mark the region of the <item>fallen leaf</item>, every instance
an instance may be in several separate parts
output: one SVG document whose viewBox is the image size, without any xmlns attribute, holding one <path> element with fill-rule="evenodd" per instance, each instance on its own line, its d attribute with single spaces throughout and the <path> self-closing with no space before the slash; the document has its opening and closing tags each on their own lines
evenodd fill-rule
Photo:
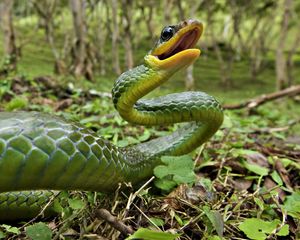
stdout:
<svg viewBox="0 0 300 240">
<path fill-rule="evenodd" d="M 278 186 L 270 177 L 266 177 L 264 181 L 264 187 L 269 190 L 275 188 L 277 186 Z M 278 193 L 279 198 L 283 201 L 285 199 L 285 195 L 286 195 L 284 191 L 280 188 L 277 188 L 275 189 Z"/>
<path fill-rule="evenodd" d="M 279 174 L 283 182 L 285 183 L 286 187 L 287 187 L 292 190 L 291 182 L 289 178 L 289 175 L 283 164 L 281 160 L 277 159 L 275 162 L 275 168 Z"/>
<path fill-rule="evenodd" d="M 233 180 L 232 178 L 228 178 L 228 181 L 232 184 L 235 189 L 240 191 L 249 189 L 251 186 L 253 181 L 252 180 L 248 180 L 240 178 Z"/>
</svg>

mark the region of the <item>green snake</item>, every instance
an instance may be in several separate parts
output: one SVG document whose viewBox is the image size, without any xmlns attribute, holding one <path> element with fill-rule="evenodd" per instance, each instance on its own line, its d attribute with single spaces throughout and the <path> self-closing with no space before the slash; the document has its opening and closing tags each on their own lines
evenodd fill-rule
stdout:
<svg viewBox="0 0 300 240">
<path fill-rule="evenodd" d="M 67 121 L 61 118 L 42 113 L 32 112 L 0 112 L 0 221 L 32 217 L 37 214 L 53 194 L 52 190 L 80 190 L 110 192 L 114 190 L 122 182 L 140 183 L 152 176 L 154 167 L 160 164 L 161 155 L 175 156 L 187 154 L 208 140 L 219 128 L 223 121 L 223 113 L 219 103 L 213 97 L 201 92 L 191 92 L 175 93 L 152 99 L 140 100 L 147 94 L 165 82 L 178 71 L 192 64 L 200 54 L 200 50 L 194 48 L 203 32 L 203 25 L 199 21 L 189 20 L 163 28 L 160 38 L 155 46 L 144 58 L 144 64 L 125 72 L 116 80 L 112 92 L 113 104 L 123 119 L 135 124 L 149 125 L 160 125 L 184 122 L 188 122 L 186 125 L 169 135 L 128 147 L 120 148 L 77 123 Z"/>
</svg>

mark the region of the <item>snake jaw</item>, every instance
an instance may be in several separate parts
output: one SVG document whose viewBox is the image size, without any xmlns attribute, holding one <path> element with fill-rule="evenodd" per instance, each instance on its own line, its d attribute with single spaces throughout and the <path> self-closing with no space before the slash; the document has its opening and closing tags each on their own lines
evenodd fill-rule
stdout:
<svg viewBox="0 0 300 240">
<path fill-rule="evenodd" d="M 157 58 L 160 60 L 164 60 L 175 55 L 180 52 L 187 50 L 185 49 L 190 49 L 194 47 L 196 44 L 201 35 L 199 29 L 196 28 L 186 32 L 179 38 L 175 44 L 168 49 L 166 51 L 159 55 L 157 55 Z"/>
<path fill-rule="evenodd" d="M 201 22 L 194 20 L 187 20 L 189 21 L 184 21 L 177 25 L 173 26 L 175 32 L 173 36 L 167 41 L 159 40 L 156 46 L 145 58 L 146 63 L 153 67 L 157 69 L 166 69 L 169 71 L 173 69 L 176 71 L 181 68 L 187 66 L 191 64 L 198 58 L 200 54 L 200 50 L 194 48 L 201 36 L 203 31 L 203 25 Z"/>
<path fill-rule="evenodd" d="M 157 70 L 161 70 L 170 74 L 172 74 L 177 71 L 192 64 L 199 56 L 201 52 L 200 49 L 196 49 L 194 48 L 192 49 L 187 49 L 176 54 L 166 59 L 162 60 L 158 59 L 156 56 L 148 55 L 144 58 L 145 62 L 152 68 Z"/>
</svg>

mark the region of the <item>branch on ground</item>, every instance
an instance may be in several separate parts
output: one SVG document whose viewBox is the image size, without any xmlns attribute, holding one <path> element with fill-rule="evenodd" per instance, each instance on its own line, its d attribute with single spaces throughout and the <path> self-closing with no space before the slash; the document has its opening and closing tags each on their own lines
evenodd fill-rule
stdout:
<svg viewBox="0 0 300 240">
<path fill-rule="evenodd" d="M 271 101 L 285 97 L 292 97 L 298 95 L 300 95 L 300 85 L 297 85 L 275 92 L 268 94 L 264 94 L 255 98 L 248 100 L 242 103 L 236 104 L 232 104 L 224 105 L 223 108 L 225 109 L 229 109 L 229 110 L 246 108 L 249 110 L 251 110 L 258 107 L 259 106 L 268 102 Z"/>
<path fill-rule="evenodd" d="M 121 232 L 122 233 L 126 235 L 129 235 L 133 233 L 134 232 L 132 228 L 131 227 L 126 225 L 121 221 L 119 220 L 108 211 L 109 210 L 103 209 L 99 209 L 97 210 L 96 211 L 96 216 L 104 220 L 114 228 Z"/>
</svg>

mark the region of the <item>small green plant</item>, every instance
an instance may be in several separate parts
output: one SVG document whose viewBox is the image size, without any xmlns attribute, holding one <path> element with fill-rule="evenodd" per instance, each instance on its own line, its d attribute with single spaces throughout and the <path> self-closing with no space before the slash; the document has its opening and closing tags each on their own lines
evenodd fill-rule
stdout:
<svg viewBox="0 0 300 240">
<path fill-rule="evenodd" d="M 224 224 L 222 216 L 218 211 L 210 209 L 210 207 L 208 206 L 203 206 L 202 210 L 203 210 L 205 214 L 209 221 L 205 221 L 207 222 L 207 229 L 209 233 L 212 233 L 213 230 L 215 230 L 220 238 L 221 236 L 222 238 L 224 229 Z"/>
<path fill-rule="evenodd" d="M 261 219 L 255 218 L 251 218 L 247 219 L 239 225 L 239 229 L 245 233 L 248 238 L 255 240 L 264 240 L 272 234 L 279 236 L 287 236 L 289 233 L 289 226 L 287 225 L 280 226 L 281 223 L 280 220 L 276 219 L 272 221 L 265 221 Z"/>
<path fill-rule="evenodd" d="M 298 192 L 295 192 L 291 195 L 287 197 L 285 202 L 283 206 L 284 210 L 286 210 L 288 215 L 289 215 L 295 218 L 300 219 L 300 191 L 296 191 Z"/>
<path fill-rule="evenodd" d="M 45 223 L 39 222 L 40 223 L 36 223 L 30 226 L 26 227 L 26 234 L 30 239 L 35 240 L 51 240 L 52 236 L 52 232 L 49 228 Z"/>
<path fill-rule="evenodd" d="M 2 224 L 1 226 L 0 224 L 0 239 L 4 239 L 8 237 L 8 235 L 15 234 L 20 234 L 20 230 L 16 227 L 11 226 L 6 224 Z"/>
<path fill-rule="evenodd" d="M 175 234 L 164 232 L 160 232 L 144 228 L 140 228 L 132 235 L 125 239 L 128 240 L 140 239 L 147 240 L 174 240 L 181 235 L 179 234 Z"/>
<path fill-rule="evenodd" d="M 160 165 L 154 168 L 154 174 L 157 178 L 155 182 L 156 187 L 166 191 L 169 191 L 179 184 L 188 183 L 194 183 L 196 179 L 196 176 L 193 170 L 194 168 L 194 163 L 192 158 L 187 155 L 177 157 L 171 156 L 164 156 L 160 159 L 164 165 Z"/>
<path fill-rule="evenodd" d="M 17 96 L 17 97 L 14 98 L 7 104 L 5 108 L 7 111 L 11 111 L 15 110 L 22 109 L 26 108 L 28 105 L 28 100 L 26 98 Z"/>
<path fill-rule="evenodd" d="M 11 83 L 12 81 L 8 79 L 3 79 L 5 80 L 1 80 L 0 83 L 0 100 L 2 100 L 2 97 L 6 94 L 12 94 L 13 96 L 13 92 L 11 90 Z"/>
</svg>

